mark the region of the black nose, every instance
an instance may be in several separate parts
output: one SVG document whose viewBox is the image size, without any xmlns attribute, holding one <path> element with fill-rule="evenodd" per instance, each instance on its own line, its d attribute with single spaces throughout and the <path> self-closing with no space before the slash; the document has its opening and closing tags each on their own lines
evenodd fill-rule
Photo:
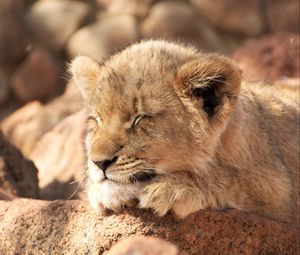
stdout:
<svg viewBox="0 0 300 255">
<path fill-rule="evenodd" d="M 118 158 L 119 157 L 114 157 L 113 159 L 109 160 L 98 161 L 94 161 L 94 162 L 102 171 L 106 171 L 107 168 L 115 162 Z"/>
</svg>

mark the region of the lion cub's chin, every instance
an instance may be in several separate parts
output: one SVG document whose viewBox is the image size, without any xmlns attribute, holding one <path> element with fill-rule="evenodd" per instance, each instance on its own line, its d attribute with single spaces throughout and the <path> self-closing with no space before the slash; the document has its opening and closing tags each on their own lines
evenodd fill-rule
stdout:
<svg viewBox="0 0 300 255">
<path fill-rule="evenodd" d="M 104 180 L 98 183 L 93 183 L 89 185 L 87 190 L 89 202 L 93 209 L 94 209 L 99 213 L 103 213 L 105 209 L 109 209 L 115 211 L 115 212 L 119 211 L 122 207 L 126 205 L 130 205 L 137 195 L 139 188 L 139 184 L 121 184 L 114 182 L 110 180 Z"/>
</svg>

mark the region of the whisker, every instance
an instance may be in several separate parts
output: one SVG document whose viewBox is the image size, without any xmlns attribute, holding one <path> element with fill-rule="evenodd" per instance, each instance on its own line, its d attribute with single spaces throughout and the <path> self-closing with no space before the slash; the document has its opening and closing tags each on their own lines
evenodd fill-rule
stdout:
<svg viewBox="0 0 300 255">
<path fill-rule="evenodd" d="M 67 200 L 70 200 L 72 197 L 73 199 L 73 197 L 77 192 L 78 191 L 81 184 L 84 180 L 83 178 L 78 184 L 75 190 Z"/>
<path fill-rule="evenodd" d="M 138 183 L 138 181 L 134 175 L 135 174 L 131 174 L 129 178 L 130 180 L 132 178 L 133 179 L 133 183 L 136 184 Z"/>
<path fill-rule="evenodd" d="M 78 183 L 78 184 L 75 190 L 70 196 L 67 200 L 70 200 L 78 191 L 82 183 L 87 180 L 87 166 L 85 169 L 80 171 L 80 172 L 82 176 L 79 180 L 75 180 L 69 183 L 69 185 L 74 185 L 72 184 Z"/>
<path fill-rule="evenodd" d="M 69 183 L 69 185 L 71 185 L 78 182 L 79 183 L 81 181 L 77 180 L 75 180 Z"/>
</svg>

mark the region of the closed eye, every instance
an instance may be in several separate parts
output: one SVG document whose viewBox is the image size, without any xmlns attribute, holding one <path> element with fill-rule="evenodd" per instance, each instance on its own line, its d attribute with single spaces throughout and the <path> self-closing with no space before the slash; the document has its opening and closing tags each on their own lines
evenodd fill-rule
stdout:
<svg viewBox="0 0 300 255">
<path fill-rule="evenodd" d="M 102 123 L 102 121 L 100 117 L 99 116 L 95 117 L 93 116 L 89 116 L 87 120 L 88 129 L 91 131 L 91 130 L 95 129 L 98 125 Z"/>
<path fill-rule="evenodd" d="M 131 126 L 131 128 L 134 128 L 144 116 L 145 115 L 137 115 L 134 120 Z"/>
<path fill-rule="evenodd" d="M 96 120 L 98 125 L 102 123 L 102 119 L 98 116 L 94 119 Z"/>
</svg>

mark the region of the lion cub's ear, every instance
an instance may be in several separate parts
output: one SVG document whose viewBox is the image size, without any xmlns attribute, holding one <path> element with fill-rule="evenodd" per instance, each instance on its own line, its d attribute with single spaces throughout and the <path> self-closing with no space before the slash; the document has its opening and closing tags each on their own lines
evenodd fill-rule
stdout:
<svg viewBox="0 0 300 255">
<path fill-rule="evenodd" d="M 196 99 L 201 102 L 203 109 L 210 117 L 214 115 L 226 105 L 233 106 L 239 94 L 241 79 L 241 70 L 229 59 L 216 54 L 203 54 L 203 56 L 200 55 L 199 58 L 190 61 L 184 64 L 177 70 L 176 77 L 176 90 L 179 96 L 189 97 L 193 99 Z"/>
<path fill-rule="evenodd" d="M 71 63 L 69 67 L 69 71 L 78 87 L 84 98 L 85 99 L 89 99 L 93 95 L 96 88 L 99 84 L 100 68 L 99 64 L 90 58 L 85 56 L 79 56 L 74 59 Z"/>
</svg>

